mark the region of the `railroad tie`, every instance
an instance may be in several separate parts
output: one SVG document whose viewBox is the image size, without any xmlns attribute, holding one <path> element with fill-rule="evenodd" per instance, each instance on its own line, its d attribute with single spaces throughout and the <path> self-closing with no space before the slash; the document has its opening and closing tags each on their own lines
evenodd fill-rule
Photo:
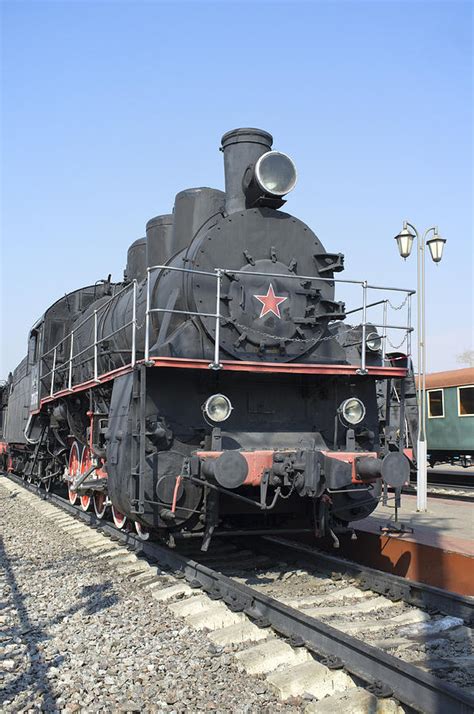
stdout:
<svg viewBox="0 0 474 714">
<path fill-rule="evenodd" d="M 304 710 L 305 714 L 369 714 L 403 714 L 404 710 L 394 699 L 379 699 L 374 695 L 362 688 L 356 687 L 335 694 L 320 701 L 314 701 L 309 703 Z"/>
</svg>

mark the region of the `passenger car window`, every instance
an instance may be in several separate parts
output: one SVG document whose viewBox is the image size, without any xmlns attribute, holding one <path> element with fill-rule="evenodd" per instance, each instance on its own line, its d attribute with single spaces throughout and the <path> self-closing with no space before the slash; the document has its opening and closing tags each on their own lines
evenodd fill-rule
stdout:
<svg viewBox="0 0 474 714">
<path fill-rule="evenodd" d="M 458 387 L 458 416 L 474 416 L 474 386 L 467 386 L 463 387 Z"/>
<path fill-rule="evenodd" d="M 428 392 L 428 418 L 444 417 L 444 393 L 442 389 L 437 390 L 433 390 Z"/>
</svg>

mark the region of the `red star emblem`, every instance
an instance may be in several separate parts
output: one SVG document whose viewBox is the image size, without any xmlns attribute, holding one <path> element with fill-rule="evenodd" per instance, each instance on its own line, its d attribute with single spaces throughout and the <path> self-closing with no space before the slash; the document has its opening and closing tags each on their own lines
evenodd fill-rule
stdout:
<svg viewBox="0 0 474 714">
<path fill-rule="evenodd" d="M 268 313 L 273 313 L 277 317 L 281 319 L 281 316 L 279 306 L 280 304 L 288 299 L 287 297 L 279 297 L 275 295 L 273 287 L 271 283 L 270 284 L 266 295 L 254 295 L 255 298 L 262 303 L 262 308 L 259 317 L 260 319 Z"/>
</svg>

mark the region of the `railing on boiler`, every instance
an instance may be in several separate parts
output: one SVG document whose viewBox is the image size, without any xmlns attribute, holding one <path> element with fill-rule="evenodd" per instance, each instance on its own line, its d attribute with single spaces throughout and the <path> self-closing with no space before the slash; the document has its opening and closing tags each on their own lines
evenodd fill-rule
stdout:
<svg viewBox="0 0 474 714">
<path fill-rule="evenodd" d="M 177 267 L 166 265 L 157 265 L 147 268 L 146 310 L 145 315 L 145 343 L 144 358 L 147 363 L 150 356 L 150 318 L 152 313 L 164 313 L 183 314 L 211 318 L 215 320 L 215 331 L 214 354 L 213 361 L 208 365 L 212 369 L 217 370 L 221 368 L 220 357 L 220 320 L 225 319 L 220 310 L 222 279 L 225 275 L 241 275 L 247 277 L 262 277 L 287 279 L 356 285 L 360 285 L 362 289 L 362 306 L 345 312 L 347 315 L 362 311 L 361 363 L 359 373 L 366 374 L 367 354 L 367 328 L 371 326 L 382 330 L 381 338 L 382 342 L 382 356 L 385 360 L 388 336 L 387 330 L 403 330 L 405 334 L 402 344 L 407 340 L 407 355 L 411 355 L 411 334 L 413 330 L 411 323 L 411 299 L 416 291 L 406 289 L 372 285 L 366 281 L 330 278 L 292 274 L 271 273 L 217 268 L 212 272 Z M 185 273 L 208 276 L 216 280 L 216 313 L 208 313 L 170 308 L 151 307 L 151 273 L 158 270 L 175 271 Z M 368 290 L 396 292 L 404 294 L 405 298 L 400 306 L 394 306 L 388 298 L 370 303 L 368 301 Z M 389 305 L 397 311 L 407 304 L 407 325 L 396 325 L 387 323 L 387 314 Z M 383 305 L 383 318 L 381 323 L 368 322 L 368 310 L 379 305 Z"/>
<path fill-rule="evenodd" d="M 52 354 L 52 367 L 47 373 L 40 373 L 40 383 L 46 383 L 50 376 L 49 396 L 52 397 L 56 394 L 65 390 L 73 391 L 74 383 L 74 366 L 83 355 L 92 350 L 91 360 L 93 364 L 90 378 L 93 382 L 98 383 L 106 370 L 101 370 L 99 366 L 99 346 L 121 332 L 131 327 L 131 340 L 130 361 L 122 366 L 134 368 L 137 360 L 136 336 L 137 330 L 137 279 L 122 288 L 75 326 L 73 330 L 69 333 L 52 348 L 42 355 L 41 366 L 46 365 L 46 358 Z M 132 314 L 131 319 L 111 332 L 100 337 L 98 333 L 100 313 L 107 311 L 116 300 L 127 291 L 132 291 Z M 84 325 L 93 320 L 93 341 L 78 352 L 75 352 L 75 337 Z M 67 360 L 58 365 L 58 356 L 62 345 L 69 344 L 69 355 Z M 56 388 L 57 377 L 65 373 L 68 377 Z"/>
<path fill-rule="evenodd" d="M 407 354 L 411 356 L 411 299 L 415 291 L 406 289 L 372 285 L 366 281 L 328 278 L 312 275 L 307 275 L 255 272 L 217 268 L 213 272 L 163 265 L 148 267 L 146 275 L 146 301 L 144 315 L 144 348 L 139 350 L 146 364 L 150 359 L 150 346 L 151 316 L 155 313 L 169 313 L 215 319 L 215 333 L 213 359 L 208 368 L 216 370 L 221 369 L 220 352 L 220 335 L 221 321 L 227 319 L 221 312 L 221 298 L 222 280 L 224 276 L 262 277 L 345 284 L 360 286 L 362 291 L 362 306 L 346 311 L 346 315 L 362 312 L 361 331 L 361 356 L 359 374 L 367 374 L 367 327 L 381 328 L 382 356 L 384 360 L 387 352 L 388 330 L 404 331 L 405 335 L 401 345 L 407 340 Z M 63 391 L 72 391 L 76 385 L 75 378 L 75 369 L 79 359 L 89 352 L 92 356 L 84 361 L 92 363 L 89 378 L 79 383 L 92 382 L 97 384 L 108 370 L 101 369 L 99 355 L 99 346 L 124 330 L 131 330 L 130 360 L 120 366 L 134 368 L 137 362 L 137 330 L 139 329 L 137 319 L 137 279 L 122 288 L 80 322 L 61 340 L 52 348 L 42 355 L 41 367 L 46 366 L 49 357 L 52 361 L 51 369 L 46 372 L 40 372 L 40 384 L 47 384 L 50 377 L 47 395 L 52 397 Z M 152 306 L 152 273 L 162 270 L 205 276 L 215 279 L 215 312 L 184 310 L 168 307 Z M 99 316 L 110 308 L 113 302 L 128 291 L 132 291 L 132 318 L 106 335 L 99 336 Z M 405 297 L 401 305 L 395 307 L 387 297 L 373 302 L 368 302 L 369 291 L 385 291 L 403 293 Z M 93 321 L 93 342 L 76 352 L 76 335 L 88 321 Z M 407 304 L 407 325 L 388 324 L 388 307 L 398 311 Z M 382 305 L 383 315 L 381 322 L 368 322 L 368 310 Z M 59 362 L 60 353 L 69 346 L 69 354 L 66 360 Z M 60 376 L 64 377 L 57 385 Z M 336 339 L 336 335 L 329 338 Z"/>
</svg>

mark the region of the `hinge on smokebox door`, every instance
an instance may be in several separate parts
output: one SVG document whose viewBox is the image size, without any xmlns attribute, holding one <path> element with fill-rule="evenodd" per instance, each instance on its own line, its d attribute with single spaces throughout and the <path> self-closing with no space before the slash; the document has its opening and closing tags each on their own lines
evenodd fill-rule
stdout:
<svg viewBox="0 0 474 714">
<path fill-rule="evenodd" d="M 319 274 L 324 274 L 330 272 L 341 272 L 344 268 L 344 255 L 340 253 L 321 253 L 313 255 Z"/>
</svg>

